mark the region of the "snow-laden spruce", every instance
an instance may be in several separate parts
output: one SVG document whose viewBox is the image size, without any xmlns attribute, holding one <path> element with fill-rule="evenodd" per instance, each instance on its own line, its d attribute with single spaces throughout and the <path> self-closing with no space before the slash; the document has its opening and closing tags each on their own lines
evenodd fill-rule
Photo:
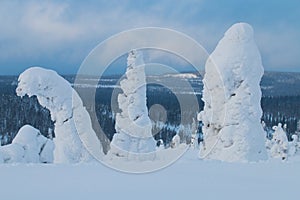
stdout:
<svg viewBox="0 0 300 200">
<path fill-rule="evenodd" d="M 208 159 L 213 159 L 231 162 L 240 161 L 255 161 L 262 160 L 267 158 L 264 142 L 265 133 L 260 122 L 262 111 L 260 104 L 261 96 L 260 82 L 264 71 L 262 64 L 260 53 L 254 40 L 252 27 L 248 24 L 244 23 L 238 23 L 230 27 L 206 62 L 204 81 L 203 98 L 205 105 L 203 110 L 198 117 L 204 124 L 203 128 L 204 140 L 200 152 L 200 157 Z"/>
<path fill-rule="evenodd" d="M 18 81 L 19 81 L 17 89 L 16 88 L 17 95 L 22 97 L 25 95 L 32 96 L 36 96 L 40 104 L 50 110 L 51 118 L 55 123 L 55 133 L 54 144 L 55 142 L 54 159 L 54 163 L 73 163 L 89 161 L 93 159 L 89 152 L 93 155 L 99 157 L 99 159 L 103 156 L 102 147 L 100 142 L 92 128 L 90 117 L 77 93 L 65 79 L 60 76 L 54 71 L 45 69 L 38 67 L 33 67 L 28 69 L 20 75 Z"/>
<path fill-rule="evenodd" d="M 294 156 L 298 154 L 299 154 L 300 150 L 300 142 L 298 136 L 299 135 L 292 135 L 292 140 L 293 141 L 289 142 L 289 151 L 288 155 L 290 156 Z"/>
<path fill-rule="evenodd" d="M 0 147 L 0 163 L 53 163 L 53 156 L 54 144 L 52 140 L 48 139 L 42 135 L 41 135 L 40 131 L 29 125 L 24 125 L 18 132 L 16 136 L 13 140 L 11 144 Z"/>
<path fill-rule="evenodd" d="M 117 133 L 115 134 L 111 143 L 111 147 L 110 154 L 114 157 L 123 157 L 129 160 L 153 160 L 155 157 L 156 143 L 152 135 L 152 124 L 148 114 L 148 110 L 146 104 L 146 84 L 145 69 L 142 53 L 135 50 L 132 50 L 129 54 L 127 60 L 127 65 L 126 78 L 120 82 L 121 88 L 124 92 L 118 95 L 118 103 L 121 113 L 116 114 L 116 123 L 115 127 Z"/>
<path fill-rule="evenodd" d="M 283 160 L 287 159 L 288 155 L 289 148 L 289 144 L 288 139 L 286 133 L 282 127 L 282 125 L 280 122 L 278 125 L 273 127 L 274 132 L 271 140 L 267 140 L 266 145 L 267 149 L 269 149 L 269 153 L 271 157 L 276 158 L 280 158 Z"/>
</svg>

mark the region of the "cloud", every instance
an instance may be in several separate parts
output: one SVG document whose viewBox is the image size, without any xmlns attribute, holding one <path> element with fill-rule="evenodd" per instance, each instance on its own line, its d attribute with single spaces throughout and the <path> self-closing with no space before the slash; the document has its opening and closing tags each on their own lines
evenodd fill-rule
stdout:
<svg viewBox="0 0 300 200">
<path fill-rule="evenodd" d="M 246 7 L 233 0 L 226 1 L 226 5 L 220 6 L 217 2 L 205 0 L 199 1 L 195 0 L 174 2 L 170 0 L 160 1 L 134 1 L 130 0 L 120 1 L 88 1 L 84 2 L 78 1 L 34 1 L 0 1 L 0 23 L 2 27 L 0 34 L 0 61 L 1 73 L 4 72 L 3 67 L 8 65 L 7 70 L 14 68 L 24 69 L 30 65 L 43 65 L 47 67 L 52 66 L 60 72 L 69 73 L 75 73 L 85 56 L 99 43 L 112 35 L 128 29 L 151 26 L 170 28 L 177 30 L 189 35 L 206 48 L 211 53 L 227 29 L 234 23 L 240 21 L 246 21 L 254 26 L 257 42 L 261 50 L 264 62 L 268 69 L 279 69 L 282 65 L 295 66 L 300 65 L 298 57 L 299 47 L 299 26 L 293 26 L 299 22 L 292 20 L 300 14 L 290 13 L 285 21 L 284 13 L 277 12 L 282 7 L 285 12 L 294 6 L 269 5 L 270 11 L 264 9 L 263 13 L 256 2 Z M 163 59 L 163 54 L 156 52 L 148 56 L 153 60 Z M 174 49 L 185 45 L 179 41 L 167 44 Z M 169 41 L 158 37 L 157 40 L 161 39 L 161 43 L 164 44 Z M 113 47 L 118 48 L 125 43 L 121 42 Z M 285 28 L 281 30 L 279 24 L 284 24 Z M 266 7 L 269 2 L 264 2 L 262 6 Z M 266 17 L 266 21 L 261 20 Z"/>
</svg>

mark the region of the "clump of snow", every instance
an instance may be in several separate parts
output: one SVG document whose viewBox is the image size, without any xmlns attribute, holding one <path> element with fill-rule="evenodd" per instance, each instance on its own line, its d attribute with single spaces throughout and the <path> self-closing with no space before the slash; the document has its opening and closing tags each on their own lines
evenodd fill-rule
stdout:
<svg viewBox="0 0 300 200">
<path fill-rule="evenodd" d="M 25 155 L 25 151 L 23 147 L 21 145 L 15 144 L 11 144 L 3 146 L 0 147 L 0 154 L 2 158 L 2 161 L 0 161 L 2 163 L 22 163 L 26 161 L 24 159 Z"/>
<path fill-rule="evenodd" d="M 152 124 L 148 114 L 148 110 L 146 104 L 146 85 L 145 68 L 142 54 L 136 50 L 132 50 L 129 54 L 127 60 L 127 65 L 126 78 L 120 82 L 121 88 L 124 92 L 118 95 L 118 103 L 121 113 L 116 114 L 116 123 L 115 127 L 117 132 L 114 136 L 111 145 L 110 155 L 112 155 L 125 158 L 129 160 L 138 160 L 142 161 L 147 160 L 153 160 L 155 157 L 156 143 L 152 135 Z"/>
<path fill-rule="evenodd" d="M 71 87 L 70 83 L 65 80 L 54 71 L 45 69 L 38 67 L 33 67 L 28 69 L 20 75 L 18 81 L 19 81 L 17 89 L 16 88 L 17 95 L 22 97 L 25 95 L 32 96 L 36 96 L 40 104 L 50 110 L 51 118 L 55 123 L 55 129 L 54 131 L 56 136 L 54 139 L 55 146 L 54 155 L 54 163 L 73 163 L 93 160 L 93 159 L 89 152 L 93 155 L 101 158 L 103 154 L 101 145 L 92 127 L 90 117 L 88 113 L 84 107 L 80 98 L 76 91 Z M 51 144 L 46 148 L 52 149 Z"/>
<path fill-rule="evenodd" d="M 24 125 L 18 132 L 16 136 L 12 142 L 12 144 L 0 147 L 0 162 L 11 163 L 53 163 L 53 152 L 54 146 L 53 141 L 48 139 L 42 135 L 41 135 L 40 131 L 36 129 L 29 125 Z"/>
<path fill-rule="evenodd" d="M 204 142 L 200 150 L 200 157 L 208 159 L 213 159 L 231 162 L 240 161 L 255 161 L 262 160 L 267 158 L 264 142 L 264 136 L 265 134 L 260 122 L 262 111 L 260 104 L 261 92 L 259 85 L 264 71 L 263 68 L 260 54 L 253 37 L 253 29 L 249 24 L 243 23 L 239 23 L 233 25 L 226 33 L 206 62 L 204 79 L 203 100 L 205 104 L 204 109 L 198 117 L 203 123 Z"/>
<path fill-rule="evenodd" d="M 41 151 L 39 155 L 40 155 L 40 162 L 43 163 L 53 163 L 54 161 L 54 153 L 55 145 L 53 141 L 48 139 L 44 145 L 43 146 L 43 151 Z"/>
</svg>

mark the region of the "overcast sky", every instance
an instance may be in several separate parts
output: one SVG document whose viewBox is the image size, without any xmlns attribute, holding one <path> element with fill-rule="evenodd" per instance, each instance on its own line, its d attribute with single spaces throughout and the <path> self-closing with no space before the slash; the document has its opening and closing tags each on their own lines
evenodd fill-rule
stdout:
<svg viewBox="0 0 300 200">
<path fill-rule="evenodd" d="M 262 55 L 263 63 L 266 70 L 287 71 L 300 71 L 300 1 L 294 0 L 253 0 L 249 1 L 235 0 L 184 0 L 180 1 L 168 0 L 148 1 L 144 0 L 102 1 L 65 1 L 61 0 L 53 1 L 11 1 L 0 0 L 0 74 L 18 74 L 30 66 L 40 66 L 53 69 L 63 74 L 75 74 L 83 60 L 94 47 L 102 41 L 114 34 L 128 29 L 151 26 L 169 28 L 182 32 L 190 36 L 205 47 L 210 54 L 227 29 L 236 22 L 246 22 L 252 25 L 255 32 L 255 37 Z"/>
</svg>

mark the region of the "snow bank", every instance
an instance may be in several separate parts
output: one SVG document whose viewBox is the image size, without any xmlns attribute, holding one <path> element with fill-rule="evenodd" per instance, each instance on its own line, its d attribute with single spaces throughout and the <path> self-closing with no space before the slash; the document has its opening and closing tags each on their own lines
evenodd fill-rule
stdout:
<svg viewBox="0 0 300 200">
<path fill-rule="evenodd" d="M 71 87 L 70 83 L 57 74 L 56 72 L 37 67 L 33 67 L 28 69 L 20 75 L 18 81 L 19 81 L 17 89 L 16 88 L 17 95 L 22 97 L 25 95 L 32 96 L 36 96 L 40 104 L 48 109 L 51 114 L 51 118 L 55 123 L 55 129 L 54 131 L 56 136 L 54 139 L 55 146 L 54 155 L 54 163 L 75 163 L 93 160 L 92 156 L 88 153 L 90 152 L 95 156 L 99 155 L 99 159 L 103 156 L 102 147 L 95 133 L 92 128 L 90 117 L 88 113 L 84 107 L 80 98 L 76 91 Z"/>
<path fill-rule="evenodd" d="M 29 125 L 26 125 L 21 128 L 12 142 L 12 144 L 0 147 L 0 162 L 11 163 L 53 163 L 53 152 L 54 146 L 53 141 L 48 139 L 42 135 L 41 135 L 40 131 L 36 129 Z"/>
<path fill-rule="evenodd" d="M 117 132 L 114 136 L 111 145 L 110 155 L 114 155 L 119 157 L 123 157 L 129 160 L 153 160 L 155 157 L 156 143 L 152 135 L 152 124 L 148 114 L 148 110 L 146 104 L 146 81 L 144 67 L 143 57 L 141 53 L 135 50 L 134 50 L 129 53 L 127 60 L 127 65 L 126 78 L 120 82 L 123 93 L 118 95 L 118 104 L 122 112 L 116 115 L 116 123 L 115 127 Z"/>
<path fill-rule="evenodd" d="M 253 37 L 253 30 L 251 26 L 245 23 L 239 23 L 233 25 L 226 33 L 206 62 L 204 80 L 203 99 L 205 103 L 204 110 L 199 114 L 199 118 L 203 123 L 204 142 L 200 151 L 200 157 L 210 159 L 214 159 L 231 162 L 238 161 L 257 161 L 267 158 L 264 142 L 264 132 L 260 120 L 262 114 L 262 110 L 260 106 L 261 92 L 259 84 L 264 71 L 263 68 L 260 54 Z"/>
</svg>

